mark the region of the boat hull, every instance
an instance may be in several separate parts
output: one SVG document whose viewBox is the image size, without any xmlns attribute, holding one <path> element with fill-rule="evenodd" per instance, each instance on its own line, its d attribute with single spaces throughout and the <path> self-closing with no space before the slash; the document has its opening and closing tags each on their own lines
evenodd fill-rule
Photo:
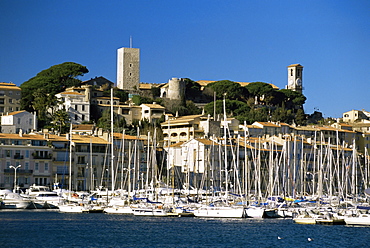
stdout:
<svg viewBox="0 0 370 248">
<path fill-rule="evenodd" d="M 194 214 L 196 217 L 200 217 L 219 218 L 243 218 L 244 216 L 244 208 L 221 207 L 220 207 L 204 207 L 194 210 Z"/>
</svg>

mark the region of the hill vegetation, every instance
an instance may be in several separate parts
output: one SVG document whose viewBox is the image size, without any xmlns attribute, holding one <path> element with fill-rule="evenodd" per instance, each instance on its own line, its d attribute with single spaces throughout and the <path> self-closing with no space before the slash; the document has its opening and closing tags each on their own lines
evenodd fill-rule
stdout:
<svg viewBox="0 0 370 248">
<path fill-rule="evenodd" d="M 204 112 L 218 119 L 222 117 L 224 113 L 224 102 L 227 117 L 234 117 L 243 123 L 251 124 L 256 121 L 267 121 L 284 122 L 290 124 L 295 123 L 299 125 L 305 125 L 307 118 L 303 109 L 303 105 L 307 98 L 301 93 L 285 89 L 278 90 L 273 88 L 270 84 L 261 82 L 255 82 L 243 87 L 238 83 L 232 81 L 226 80 L 217 81 L 209 84 L 203 89 L 196 81 L 186 78 L 185 98 L 181 100 L 172 100 L 159 98 L 159 89 L 154 89 L 152 93 L 153 98 L 138 95 L 133 97 L 133 102 L 138 105 L 145 103 L 151 103 L 155 101 L 165 107 L 167 111 L 179 116 L 198 114 L 202 113 L 203 109 L 197 106 L 204 105 Z M 21 108 L 31 112 L 37 111 L 40 127 L 48 128 L 52 127 L 61 131 L 65 131 L 69 123 L 67 111 L 61 110 L 50 113 L 49 109 L 58 103 L 55 94 L 62 92 L 67 88 L 73 86 L 78 86 L 82 83 L 78 78 L 89 71 L 86 67 L 76 63 L 70 62 L 66 62 L 42 71 L 21 85 L 22 93 Z M 92 112 L 96 113 L 92 117 L 92 122 L 105 129 L 109 129 L 109 123 L 110 109 L 100 114 L 92 108 Z M 136 126 L 141 125 L 150 126 L 144 121 L 128 126 L 122 118 L 116 117 L 114 126 L 116 131 L 127 129 L 131 134 L 135 134 Z M 122 103 L 128 99 L 128 93 L 114 87 L 114 95 L 119 98 Z M 104 94 L 109 95 L 109 89 Z M 152 126 L 159 126 L 158 122 Z"/>
</svg>

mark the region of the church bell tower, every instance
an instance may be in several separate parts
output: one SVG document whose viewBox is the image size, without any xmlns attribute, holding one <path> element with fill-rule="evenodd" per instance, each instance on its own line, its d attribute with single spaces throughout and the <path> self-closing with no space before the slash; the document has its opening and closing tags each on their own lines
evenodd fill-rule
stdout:
<svg viewBox="0 0 370 248">
<path fill-rule="evenodd" d="M 292 64 L 287 67 L 288 71 L 288 82 L 287 89 L 288 89 L 302 93 L 303 89 L 302 85 L 303 73 L 303 66 L 299 64 Z"/>
</svg>

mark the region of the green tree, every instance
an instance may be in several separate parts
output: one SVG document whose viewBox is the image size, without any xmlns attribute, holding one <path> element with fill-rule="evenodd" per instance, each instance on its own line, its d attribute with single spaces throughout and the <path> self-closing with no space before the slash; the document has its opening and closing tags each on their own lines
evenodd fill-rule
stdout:
<svg viewBox="0 0 370 248">
<path fill-rule="evenodd" d="M 282 89 L 278 91 L 284 94 L 284 103 L 286 107 L 286 108 L 294 110 L 297 109 L 302 108 L 302 107 L 306 100 L 306 98 L 303 94 L 299 92 L 286 89 Z"/>
<path fill-rule="evenodd" d="M 305 114 L 303 109 L 298 109 L 296 114 L 295 119 L 296 124 L 302 126 L 306 125 L 307 121 L 307 117 L 306 114 Z"/>
<path fill-rule="evenodd" d="M 86 73 L 88 73 L 88 69 L 86 67 L 76 63 L 70 62 L 66 62 L 61 64 L 53 66 L 47 69 L 40 72 L 34 77 L 23 83 L 20 87 L 22 89 L 22 93 L 21 108 L 31 112 L 35 111 L 33 102 L 35 98 L 34 92 L 38 90 L 38 89 L 42 89 L 42 93 L 45 94 L 54 95 L 65 90 L 68 87 L 74 86 L 78 86 L 82 81 L 76 78 L 82 76 Z"/>
<path fill-rule="evenodd" d="M 257 100 L 258 103 L 261 104 L 269 104 L 273 101 L 274 95 L 274 91 L 275 91 L 271 85 L 266 83 L 260 82 L 255 82 L 251 83 L 244 87 L 249 91 L 250 97 L 252 97 Z"/>
<path fill-rule="evenodd" d="M 105 131 L 110 131 L 111 129 L 111 113 L 110 109 L 106 109 L 102 112 L 102 116 L 98 119 L 97 123 L 97 127 L 100 128 L 101 128 Z M 121 117 L 116 113 L 114 111 L 113 116 L 113 126 L 114 132 L 122 132 L 123 130 L 126 126 L 126 122 L 125 118 Z"/>
<path fill-rule="evenodd" d="M 70 118 L 67 112 L 63 109 L 59 110 L 57 110 L 52 116 L 52 122 L 54 125 L 56 130 L 59 130 L 59 132 L 64 133 L 67 131 L 68 123 L 70 123 Z"/>
<path fill-rule="evenodd" d="M 216 99 L 220 100 L 224 98 L 224 95 L 227 99 L 234 100 L 243 100 L 245 101 L 248 97 L 249 94 L 247 89 L 243 87 L 238 83 L 233 82 L 228 80 L 221 80 L 223 81 L 218 81 L 211 83 L 205 87 L 212 90 L 205 93 L 209 95 L 209 97 L 213 97 L 213 92 L 217 93 L 216 94 Z"/>
<path fill-rule="evenodd" d="M 271 120 L 275 122 L 282 122 L 290 124 L 292 124 L 293 118 L 294 120 L 294 115 L 293 115 L 291 110 L 285 109 L 284 107 L 280 107 L 273 111 L 273 112 L 271 116 Z"/>
<path fill-rule="evenodd" d="M 187 100 L 189 100 L 197 102 L 203 102 L 204 98 L 204 96 L 201 90 L 201 86 L 196 82 L 188 78 L 186 78 L 184 79 L 185 83 L 185 95 Z"/>
<path fill-rule="evenodd" d="M 246 115 L 246 113 L 250 111 L 249 107 L 246 103 L 241 101 L 225 99 L 225 104 L 226 114 L 228 117 L 233 116 L 241 116 Z M 223 100 L 217 100 L 216 102 L 216 115 L 223 116 L 224 112 L 223 104 Z M 213 102 L 207 104 L 204 108 L 206 114 L 214 115 L 214 109 L 215 103 Z"/>
<path fill-rule="evenodd" d="M 186 114 L 189 115 L 195 115 L 200 114 L 202 113 L 202 109 L 198 108 L 194 103 L 193 101 L 187 100 L 186 103 L 186 110 L 187 110 Z"/>
</svg>

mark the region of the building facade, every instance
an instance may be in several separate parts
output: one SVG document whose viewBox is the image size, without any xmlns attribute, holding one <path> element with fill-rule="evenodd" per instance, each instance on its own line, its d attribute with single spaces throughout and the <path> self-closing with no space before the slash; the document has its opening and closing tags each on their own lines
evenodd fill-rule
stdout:
<svg viewBox="0 0 370 248">
<path fill-rule="evenodd" d="M 303 66 L 299 64 L 292 64 L 287 67 L 288 73 L 288 82 L 287 89 L 288 89 L 302 93 L 303 89 L 302 83 L 303 77 Z"/>
<path fill-rule="evenodd" d="M 5 114 L 16 111 L 20 111 L 21 103 L 20 105 L 21 95 L 21 89 L 17 86 L 15 84 L 11 83 L 0 82 L 0 113 L 4 113 Z"/>
<path fill-rule="evenodd" d="M 136 48 L 123 48 L 125 47 L 117 49 L 117 87 L 120 89 L 126 90 L 131 92 L 139 90 L 140 76 L 140 49 Z"/>
<path fill-rule="evenodd" d="M 37 130 L 37 119 L 36 115 L 34 115 L 26 111 L 15 111 L 17 112 L 12 112 L 7 115 L 5 115 L 1 116 L 1 132 L 4 133 L 19 133 L 20 131 L 24 133 L 29 133 L 33 130 Z"/>
</svg>

